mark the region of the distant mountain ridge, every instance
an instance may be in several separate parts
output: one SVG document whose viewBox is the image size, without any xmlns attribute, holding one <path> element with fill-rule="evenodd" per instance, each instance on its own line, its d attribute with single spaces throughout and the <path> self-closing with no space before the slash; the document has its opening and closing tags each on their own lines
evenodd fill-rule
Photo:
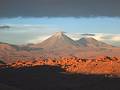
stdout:
<svg viewBox="0 0 120 90">
<path fill-rule="evenodd" d="M 75 56 L 83 58 L 94 58 L 98 56 L 120 56 L 120 48 L 116 47 L 113 46 L 97 40 L 93 38 L 82 38 L 79 40 L 75 41 L 70 38 L 62 32 L 56 32 L 50 37 L 42 42 L 37 44 L 19 45 L 14 45 L 6 43 L 0 43 L 0 59 L 6 62 L 12 62 L 16 60 L 32 60 L 38 58 L 42 56 L 54 57 L 65 56 Z"/>
<path fill-rule="evenodd" d="M 112 48 L 113 46 L 103 42 L 97 40 L 91 37 L 84 37 L 86 38 L 82 38 L 76 41 L 81 45 L 81 46 L 93 48 L 104 48 L 102 47 L 107 48 Z"/>
</svg>

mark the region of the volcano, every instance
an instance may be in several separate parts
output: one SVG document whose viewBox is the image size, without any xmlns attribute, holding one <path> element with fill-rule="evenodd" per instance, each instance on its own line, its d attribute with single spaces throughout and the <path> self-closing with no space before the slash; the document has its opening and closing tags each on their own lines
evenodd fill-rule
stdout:
<svg viewBox="0 0 120 90">
<path fill-rule="evenodd" d="M 108 44 L 97 40 L 91 37 L 85 37 L 83 38 L 82 38 L 78 40 L 77 39 L 77 43 L 78 43 L 82 46 L 88 48 L 113 48 L 114 46 Z"/>
<path fill-rule="evenodd" d="M 51 56 L 54 57 L 52 56 L 57 56 L 72 55 L 80 57 L 91 57 L 108 55 L 113 56 L 117 56 L 115 55 L 119 56 L 119 53 L 118 53 L 120 49 L 118 48 L 103 42 L 97 40 L 93 38 L 87 38 L 89 37 L 85 38 L 87 37 L 82 38 L 79 40 L 75 41 L 70 38 L 66 35 L 65 34 L 64 32 L 57 32 L 55 33 L 50 37 L 44 41 L 40 43 L 37 44 L 29 45 L 30 48 L 34 48 L 37 49 L 41 48 L 43 50 L 40 52 L 38 52 L 39 50 L 37 52 L 37 53 L 41 53 L 41 55 Z"/>
<path fill-rule="evenodd" d="M 76 41 L 75 41 L 70 38 L 63 32 L 56 32 L 50 37 L 44 41 L 40 43 L 36 44 L 22 45 L 21 46 L 9 44 L 7 43 L 0 43 L 0 60 L 7 62 L 12 62 L 17 60 L 15 59 L 26 60 L 36 58 L 38 58 L 44 56 L 52 57 L 67 56 L 71 56 L 71 55 L 83 58 L 93 58 L 99 56 L 120 56 L 120 48 L 116 47 L 113 46 L 97 40 L 93 38 L 81 38 L 80 40 Z"/>
<path fill-rule="evenodd" d="M 65 32 L 57 32 L 55 33 L 51 36 L 51 37 L 44 41 L 40 43 L 33 45 L 32 46 L 32 47 L 37 48 L 42 48 L 46 50 L 56 50 L 54 51 L 59 50 L 65 50 L 63 51 L 67 50 L 71 50 L 75 49 L 73 50 L 81 48 L 80 47 L 80 45 L 75 41 L 70 38 L 63 33 Z"/>
</svg>

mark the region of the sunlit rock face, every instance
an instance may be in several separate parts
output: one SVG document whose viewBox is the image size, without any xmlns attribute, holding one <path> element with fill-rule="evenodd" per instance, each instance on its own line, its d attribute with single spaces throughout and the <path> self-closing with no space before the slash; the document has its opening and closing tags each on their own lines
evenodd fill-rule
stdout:
<svg viewBox="0 0 120 90">
<path fill-rule="evenodd" d="M 33 61 L 30 60 L 26 61 L 20 61 L 20 60 L 14 63 L 10 64 L 10 67 L 16 68 L 27 67 L 41 66 L 43 65 L 58 66 L 62 68 L 67 72 L 72 73 L 77 73 L 92 74 L 106 74 L 119 75 L 120 73 L 120 58 L 114 57 L 107 57 L 109 56 L 104 57 L 100 57 L 96 59 L 84 59 L 72 56 L 70 57 L 61 57 L 58 59 L 53 59 L 49 58 L 45 59 L 41 59 Z"/>
</svg>

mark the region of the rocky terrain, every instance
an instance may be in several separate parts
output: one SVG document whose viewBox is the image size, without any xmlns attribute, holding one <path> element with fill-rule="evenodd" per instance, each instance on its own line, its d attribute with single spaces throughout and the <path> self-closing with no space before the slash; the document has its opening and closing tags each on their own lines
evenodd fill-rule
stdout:
<svg viewBox="0 0 120 90">
<path fill-rule="evenodd" d="M 50 58 L 43 58 L 36 60 L 26 60 L 28 61 L 21 60 L 17 60 L 16 62 L 9 64 L 0 63 L 0 89 L 3 90 L 114 90 L 119 90 L 120 88 L 119 84 L 120 82 L 120 58 L 115 57 L 111 57 L 105 56 L 107 57 L 101 57 L 94 59 L 86 59 L 80 58 L 73 56 L 69 56 L 71 57 L 61 57 L 52 59 Z"/>
<path fill-rule="evenodd" d="M 9 64 L 2 64 L 1 67 L 6 68 L 4 67 L 19 68 L 28 67 L 41 66 L 46 65 L 53 66 L 57 66 L 65 70 L 65 72 L 71 73 L 75 73 L 90 74 L 98 74 L 118 76 L 120 75 L 120 58 L 115 57 L 111 57 L 105 56 L 107 57 L 101 57 L 94 59 L 84 59 L 73 56 L 69 57 L 59 57 L 59 59 L 57 58 L 51 59 L 53 58 L 42 58 L 41 56 L 41 59 L 35 60 L 17 60 L 16 62 Z"/>
</svg>

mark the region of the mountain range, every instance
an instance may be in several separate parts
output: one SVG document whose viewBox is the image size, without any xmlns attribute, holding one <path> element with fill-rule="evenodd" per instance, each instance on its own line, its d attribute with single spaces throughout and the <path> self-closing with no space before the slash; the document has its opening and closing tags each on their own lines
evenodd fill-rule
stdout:
<svg viewBox="0 0 120 90">
<path fill-rule="evenodd" d="M 15 61 L 17 59 L 22 59 L 22 60 L 37 58 L 41 56 L 57 57 L 58 56 L 67 56 L 71 55 L 84 58 L 94 58 L 98 56 L 120 56 L 120 48 L 118 47 L 113 46 L 103 42 L 99 41 L 96 40 L 96 39 L 88 37 L 82 38 L 78 40 L 77 41 L 73 40 L 66 35 L 65 36 L 64 32 L 57 32 L 52 35 L 52 36 L 40 43 L 34 44 L 30 44 L 22 46 L 7 44 L 9 43 L 0 43 L 0 60 L 3 60 L 9 62 L 9 60 L 15 59 L 12 61 Z"/>
<path fill-rule="evenodd" d="M 96 48 L 96 49 L 100 48 L 104 48 L 109 49 L 107 48 L 112 48 L 115 46 L 110 45 L 100 41 L 98 41 L 95 39 L 90 37 L 88 38 L 89 37 L 82 38 L 76 41 L 73 40 L 64 34 L 64 32 L 57 32 L 55 33 L 51 36 L 51 37 L 40 43 L 32 45 L 29 47 L 36 48 L 43 48 L 49 50 L 59 50 L 74 49 L 78 49 L 82 48 L 80 49 L 91 48 Z"/>
</svg>

